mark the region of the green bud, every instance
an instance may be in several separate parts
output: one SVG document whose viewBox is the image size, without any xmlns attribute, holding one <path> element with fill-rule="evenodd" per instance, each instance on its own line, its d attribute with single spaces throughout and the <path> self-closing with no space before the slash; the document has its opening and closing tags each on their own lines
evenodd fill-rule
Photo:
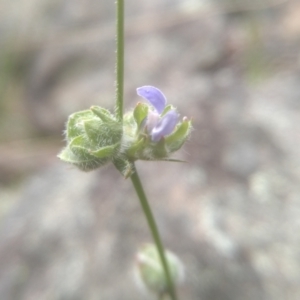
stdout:
<svg viewBox="0 0 300 300">
<path fill-rule="evenodd" d="M 168 292 L 168 286 L 164 270 L 162 266 L 161 261 L 159 254 L 155 245 L 151 244 L 145 244 L 137 254 L 136 276 L 139 284 L 143 286 L 147 291 L 152 292 L 160 296 L 161 296 Z M 169 268 L 170 274 L 174 284 L 177 284 L 182 282 L 184 278 L 184 270 L 183 265 L 176 255 L 169 251 L 165 251 L 166 258 Z"/>
<path fill-rule="evenodd" d="M 62 160 L 72 164 L 85 171 L 89 171 L 100 167 L 106 163 L 112 160 L 114 156 L 118 155 L 120 148 L 122 137 L 122 127 L 107 110 L 95 106 L 90 110 L 81 111 L 71 115 L 68 120 L 66 133 L 68 145 L 58 156 Z"/>
</svg>

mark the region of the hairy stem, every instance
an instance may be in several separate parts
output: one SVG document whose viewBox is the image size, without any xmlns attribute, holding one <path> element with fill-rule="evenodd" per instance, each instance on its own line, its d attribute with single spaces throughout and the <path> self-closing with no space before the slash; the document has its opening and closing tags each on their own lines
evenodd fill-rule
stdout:
<svg viewBox="0 0 300 300">
<path fill-rule="evenodd" d="M 119 122 L 123 122 L 123 102 L 124 80 L 124 0 L 117 0 L 116 3 L 117 7 L 116 12 L 116 19 L 117 17 L 116 26 L 116 103 L 115 108 L 116 112 L 116 116 Z M 163 247 L 159 233 L 150 207 L 148 203 L 147 199 L 137 172 L 134 165 L 134 172 L 131 178 L 145 215 L 150 229 L 155 243 L 160 256 L 161 261 L 165 274 L 169 289 L 169 293 L 172 299 L 173 300 L 177 300 L 175 289 L 171 278 L 169 268 L 166 259 Z"/>
<path fill-rule="evenodd" d="M 131 174 L 131 179 L 141 204 L 144 213 L 148 223 L 152 236 L 157 248 L 165 274 L 166 279 L 169 287 L 169 293 L 172 300 L 177 300 L 176 292 L 172 280 L 170 273 L 168 264 L 167 263 L 165 254 L 164 249 L 159 233 L 155 220 L 150 207 L 145 193 L 141 182 L 136 169 L 134 165 L 134 172 L 132 176 Z"/>
<path fill-rule="evenodd" d="M 116 104 L 115 108 L 118 121 L 122 122 L 123 116 L 123 101 L 124 79 L 124 0 L 117 0 L 116 3 L 117 6 L 116 11 L 116 20 L 117 18 L 116 25 Z"/>
</svg>

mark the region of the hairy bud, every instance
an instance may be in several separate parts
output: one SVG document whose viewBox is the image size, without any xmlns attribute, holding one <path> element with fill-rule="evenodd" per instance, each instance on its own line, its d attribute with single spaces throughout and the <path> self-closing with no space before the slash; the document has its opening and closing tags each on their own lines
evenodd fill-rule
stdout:
<svg viewBox="0 0 300 300">
<path fill-rule="evenodd" d="M 139 251 L 136 258 L 135 274 L 137 280 L 137 284 L 145 290 L 154 293 L 158 295 L 162 295 L 168 292 L 168 286 L 163 267 L 162 266 L 159 254 L 155 245 L 151 244 L 145 244 Z M 184 278 L 184 269 L 183 265 L 176 255 L 169 251 L 165 251 L 166 257 L 167 262 L 169 267 L 171 278 L 174 284 L 178 284 L 182 282 Z"/>
<path fill-rule="evenodd" d="M 100 167 L 113 158 L 118 153 L 120 146 L 122 135 L 122 127 L 107 110 L 99 107 L 93 107 L 89 110 L 82 111 L 72 114 L 69 118 L 67 124 L 66 135 L 67 145 L 58 156 L 61 159 L 66 162 L 73 164 L 82 170 L 89 171 Z"/>
</svg>

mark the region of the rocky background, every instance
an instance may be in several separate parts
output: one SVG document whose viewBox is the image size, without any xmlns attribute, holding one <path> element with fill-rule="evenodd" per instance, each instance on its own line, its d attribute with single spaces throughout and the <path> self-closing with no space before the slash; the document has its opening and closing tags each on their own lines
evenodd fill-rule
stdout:
<svg viewBox="0 0 300 300">
<path fill-rule="evenodd" d="M 159 87 L 182 114 L 193 118 L 194 132 L 189 142 L 174 156 L 189 162 L 185 164 L 148 162 L 137 163 L 166 246 L 179 255 L 185 265 L 186 281 L 178 290 L 180 299 L 201 300 L 298 300 L 300 296 L 300 161 L 299 157 L 300 139 L 300 1 L 166 0 L 139 1 L 127 0 L 126 5 L 126 55 L 125 106 L 128 110 L 139 100 L 135 93 L 136 87 L 148 84 Z M 90 173 L 83 173 L 57 160 L 56 155 L 64 144 L 62 133 L 68 114 L 94 104 L 113 109 L 114 95 L 114 1 L 104 0 L 43 0 L 1 0 L 0 38 L 0 300 L 115 300 L 156 299 L 149 295 L 140 294 L 133 279 L 133 267 L 138 247 L 151 239 L 140 207 L 130 181 L 123 179 L 111 165 Z"/>
</svg>

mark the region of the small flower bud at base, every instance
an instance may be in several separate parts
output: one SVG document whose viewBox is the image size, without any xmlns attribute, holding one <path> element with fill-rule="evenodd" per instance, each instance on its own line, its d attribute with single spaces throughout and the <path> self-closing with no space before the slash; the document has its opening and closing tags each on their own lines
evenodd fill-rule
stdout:
<svg viewBox="0 0 300 300">
<path fill-rule="evenodd" d="M 151 244 L 145 244 L 138 253 L 136 257 L 135 276 L 136 277 L 138 286 L 142 288 L 145 291 L 154 293 L 158 295 L 164 295 L 168 290 L 168 286 L 163 267 L 162 266 L 159 254 L 155 245 Z M 183 282 L 184 276 L 184 268 L 182 263 L 176 255 L 169 251 L 165 250 L 166 258 L 167 262 L 169 266 L 170 274 L 174 284 L 178 284 Z"/>
</svg>

